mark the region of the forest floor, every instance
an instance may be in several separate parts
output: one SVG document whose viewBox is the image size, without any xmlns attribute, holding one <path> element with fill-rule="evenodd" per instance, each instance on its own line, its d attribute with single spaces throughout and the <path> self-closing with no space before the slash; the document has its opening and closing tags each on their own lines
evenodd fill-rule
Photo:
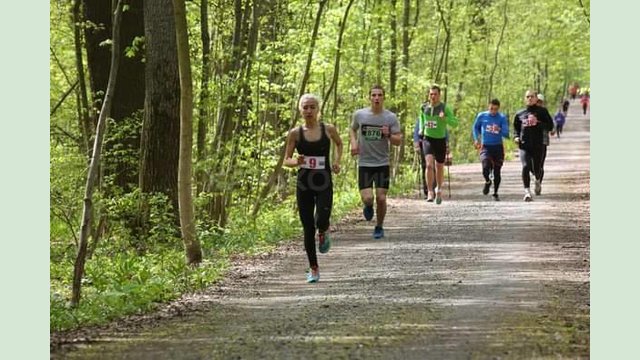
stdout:
<svg viewBox="0 0 640 360">
<path fill-rule="evenodd" d="M 481 193 L 483 182 L 479 164 L 452 165 L 451 200 L 446 195 L 442 204 L 428 203 L 416 191 L 407 197 L 389 199 L 384 239 L 372 240 L 373 222 L 365 222 L 360 212 L 349 215 L 334 226 L 332 251 L 319 255 L 321 278 L 319 284 L 306 284 L 304 273 L 308 265 L 300 239 L 261 256 L 237 259 L 225 279 L 206 291 L 184 297 L 149 315 L 130 317 L 107 326 L 51 335 L 51 358 L 86 359 L 118 358 L 155 359 L 428 359 L 588 358 L 590 321 L 589 274 L 590 215 L 589 116 L 583 116 L 578 102 L 572 103 L 562 139 L 553 138 L 549 147 L 541 196 L 534 196 L 534 202 L 524 203 L 519 159 L 504 164 L 500 203 Z"/>
</svg>

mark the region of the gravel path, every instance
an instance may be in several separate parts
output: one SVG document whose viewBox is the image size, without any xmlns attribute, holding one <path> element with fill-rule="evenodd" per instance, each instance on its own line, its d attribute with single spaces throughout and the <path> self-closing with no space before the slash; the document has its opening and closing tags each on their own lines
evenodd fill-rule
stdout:
<svg viewBox="0 0 640 360">
<path fill-rule="evenodd" d="M 452 198 L 439 205 L 415 198 L 390 199 L 384 240 L 371 239 L 373 223 L 365 222 L 359 214 L 348 217 L 336 227 L 334 246 L 329 253 L 320 255 L 321 282 L 311 285 L 304 283 L 304 271 L 307 265 L 301 241 L 281 248 L 275 254 L 242 261 L 224 281 L 204 293 L 190 296 L 168 307 L 164 314 L 126 322 L 88 335 L 91 341 L 63 347 L 52 353 L 52 358 L 87 359 L 110 358 L 150 359 L 276 359 L 288 358 L 319 359 L 414 359 L 585 358 L 589 357 L 589 119 L 582 116 L 578 102 L 572 104 L 562 139 L 552 139 L 546 163 L 542 194 L 529 203 L 522 202 L 521 166 L 517 160 L 504 164 L 500 203 L 481 193 L 483 182 L 478 164 L 452 166 Z"/>
</svg>

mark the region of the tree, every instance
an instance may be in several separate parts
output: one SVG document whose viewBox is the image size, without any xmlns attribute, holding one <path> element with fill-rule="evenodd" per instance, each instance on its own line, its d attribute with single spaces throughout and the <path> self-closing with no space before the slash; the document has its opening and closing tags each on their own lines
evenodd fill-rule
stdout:
<svg viewBox="0 0 640 360">
<path fill-rule="evenodd" d="M 158 192 L 167 195 L 173 205 L 177 226 L 178 222 L 178 170 L 180 135 L 180 86 L 174 12 L 171 0 L 144 1 L 146 50 L 145 87 L 146 91 L 141 143 L 141 153 L 139 177 L 139 187 L 144 194 Z M 142 234 L 146 233 L 146 207 L 143 202 L 141 209 L 141 218 Z"/>
<path fill-rule="evenodd" d="M 144 33 L 144 20 L 142 5 L 140 1 L 128 1 L 126 8 L 123 12 L 121 22 L 121 43 L 123 47 L 117 56 L 120 64 L 111 112 L 111 117 L 116 125 L 121 125 L 128 118 L 135 118 L 134 114 L 144 106 L 145 94 L 145 66 L 139 41 Z M 88 23 L 85 30 L 87 58 L 93 102 L 92 117 L 97 119 L 96 114 L 101 105 L 107 84 L 111 58 L 109 52 L 109 48 L 105 46 L 111 40 L 110 36 L 112 25 L 111 16 L 112 12 L 111 1 L 99 0 L 83 0 L 85 19 Z M 113 183 L 128 192 L 138 183 L 138 152 L 140 144 L 140 136 L 137 130 L 132 129 L 126 137 L 106 139 L 104 144 L 105 156 L 109 153 L 109 157 L 104 159 L 103 166 L 105 175 L 113 175 Z"/>
<path fill-rule="evenodd" d="M 111 58 L 111 66 L 104 100 L 98 120 L 91 161 L 88 172 L 84 198 L 83 203 L 84 203 L 78 252 L 74 266 L 74 272 L 71 305 L 75 307 L 80 303 L 81 281 L 84 273 L 84 269 L 88 239 L 91 229 L 91 222 L 93 203 L 93 194 L 97 178 L 101 156 L 102 146 L 102 141 L 104 137 L 106 120 L 110 115 L 119 63 L 118 55 L 120 50 L 119 37 L 120 23 L 122 11 L 121 6 L 122 0 L 119 0 L 116 6 L 113 23 L 113 38 Z"/>
<path fill-rule="evenodd" d="M 193 104 L 193 97 L 192 82 L 185 4 L 185 0 L 173 0 L 178 59 L 180 79 L 180 136 L 178 180 L 180 220 L 183 243 L 185 250 L 187 263 L 191 265 L 199 264 L 202 260 L 202 253 L 200 244 L 196 237 L 195 221 L 192 197 L 191 181 L 192 171 L 191 163 L 193 126 L 192 122 Z"/>
</svg>

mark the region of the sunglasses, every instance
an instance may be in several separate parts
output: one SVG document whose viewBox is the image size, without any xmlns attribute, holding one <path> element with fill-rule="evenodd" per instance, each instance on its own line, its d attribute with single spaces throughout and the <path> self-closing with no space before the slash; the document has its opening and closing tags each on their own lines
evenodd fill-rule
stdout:
<svg viewBox="0 0 640 360">
<path fill-rule="evenodd" d="M 526 98 L 533 98 L 536 96 L 532 95 L 527 95 Z"/>
</svg>

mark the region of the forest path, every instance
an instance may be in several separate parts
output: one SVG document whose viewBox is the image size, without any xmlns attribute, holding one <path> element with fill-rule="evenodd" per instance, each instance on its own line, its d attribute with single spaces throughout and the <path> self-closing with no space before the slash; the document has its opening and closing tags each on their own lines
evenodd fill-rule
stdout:
<svg viewBox="0 0 640 360">
<path fill-rule="evenodd" d="M 284 246 L 273 255 L 251 259 L 236 267 L 225 280 L 203 293 L 189 296 L 180 314 L 137 326 L 130 323 L 91 335 L 91 342 L 65 347 L 51 354 L 53 358 L 84 359 L 122 358 L 141 359 L 288 359 L 448 359 L 566 357 L 589 357 L 589 190 L 589 120 L 576 100 L 571 106 L 562 139 L 553 138 L 548 150 L 542 194 L 527 204 L 522 199 L 521 166 L 518 159 L 504 164 L 500 203 L 481 193 L 483 183 L 479 164 L 452 165 L 451 198 L 438 205 L 416 198 L 390 198 L 383 240 L 372 240 L 373 223 L 354 215 L 337 225 L 331 252 L 319 255 L 321 282 L 307 285 L 303 274 L 307 264 L 301 241 Z"/>
</svg>

